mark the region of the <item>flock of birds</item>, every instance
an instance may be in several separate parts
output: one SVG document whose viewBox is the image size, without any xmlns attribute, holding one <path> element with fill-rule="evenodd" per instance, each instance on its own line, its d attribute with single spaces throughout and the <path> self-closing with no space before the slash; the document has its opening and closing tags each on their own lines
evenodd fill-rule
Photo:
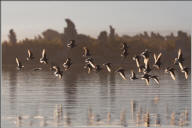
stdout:
<svg viewBox="0 0 192 128">
<path fill-rule="evenodd" d="M 133 59 L 136 63 L 137 69 L 138 67 L 138 72 L 142 72 L 143 74 L 140 78 L 143 80 L 145 80 L 147 85 L 149 85 L 149 80 L 152 79 L 158 84 L 159 84 L 159 80 L 157 75 L 150 75 L 149 73 L 152 69 L 149 64 L 149 58 L 152 53 L 152 52 L 147 49 L 145 49 L 142 53 L 134 56 Z M 97 72 L 103 69 L 102 68 L 101 66 L 94 63 L 94 59 L 91 56 L 90 50 L 86 47 L 83 47 L 83 57 L 85 57 L 85 64 L 84 68 L 88 70 L 88 75 L 91 71 L 95 71 Z M 188 77 L 190 69 L 189 67 L 184 67 L 183 64 L 184 60 L 181 49 L 178 50 L 178 55 L 175 59 L 174 61 L 174 65 L 178 65 L 180 69 L 181 72 L 184 73 L 185 77 L 185 79 L 188 79 Z M 153 67 L 160 71 L 161 68 L 161 64 L 162 66 L 161 59 L 162 53 L 159 53 L 157 56 L 154 52 L 153 58 L 154 56 L 154 62 Z M 53 71 L 56 71 L 53 74 L 61 79 L 63 74 L 63 71 L 61 71 L 60 67 L 55 65 L 50 65 L 50 69 Z M 124 59 L 125 58 L 128 56 L 128 47 L 126 43 L 122 43 L 121 51 L 121 55 Z M 175 72 L 176 69 L 170 66 L 165 69 L 165 72 L 170 74 L 171 78 L 176 81 Z M 71 58 L 67 58 L 67 60 L 63 63 L 63 67 L 65 71 L 69 70 L 71 68 L 72 62 Z M 48 60 L 45 49 L 43 49 L 42 52 L 42 56 L 40 59 L 40 63 L 49 65 L 48 64 Z M 118 73 L 124 80 L 128 80 L 127 79 L 125 75 L 125 69 L 124 69 L 121 67 L 114 71 Z M 112 64 L 108 62 L 103 64 L 104 68 L 110 73 L 112 72 Z M 76 45 L 75 40 L 69 40 L 71 41 L 67 42 L 67 47 L 71 49 L 75 47 L 76 47 Z M 31 50 L 28 49 L 28 55 L 26 59 L 28 61 L 30 61 L 34 59 L 35 58 L 32 53 Z M 20 60 L 16 56 L 17 69 L 20 70 L 24 67 Z M 139 79 L 133 70 L 131 70 L 131 74 L 130 79 L 133 80 Z M 141 57 L 143 58 L 144 62 L 144 64 L 141 64 Z M 43 68 L 35 68 L 34 71 L 40 70 Z"/>
</svg>

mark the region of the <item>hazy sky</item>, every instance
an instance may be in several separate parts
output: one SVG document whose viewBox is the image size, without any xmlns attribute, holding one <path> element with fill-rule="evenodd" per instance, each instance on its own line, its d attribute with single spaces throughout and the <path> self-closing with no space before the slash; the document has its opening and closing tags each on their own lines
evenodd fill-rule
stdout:
<svg viewBox="0 0 192 128">
<path fill-rule="evenodd" d="M 49 28 L 62 32 L 66 24 L 64 20 L 65 18 L 69 18 L 75 23 L 78 33 L 81 33 L 97 37 L 101 30 L 105 30 L 109 31 L 109 25 L 111 25 L 115 28 L 117 33 L 121 35 L 124 34 L 128 34 L 132 35 L 140 32 L 147 31 L 152 31 L 159 32 L 165 34 L 178 30 L 182 30 L 191 33 L 192 15 L 191 16 L 192 8 L 192 2 L 188 1 L 177 1 L 173 2 L 169 1 L 168 2 L 140 1 L 96 1 L 92 2 L 84 1 L 43 1 L 40 2 L 36 1 L 32 1 L 28 2 L 20 1 L 11 2 L 7 1 L 2 1 L 2 13 L 2 21 L 1 19 L 2 27 L 2 40 L 7 40 L 9 29 L 13 28 L 17 35 L 18 39 L 22 39 L 26 37 L 32 38 L 36 35 L 41 34 L 45 30 Z"/>
</svg>

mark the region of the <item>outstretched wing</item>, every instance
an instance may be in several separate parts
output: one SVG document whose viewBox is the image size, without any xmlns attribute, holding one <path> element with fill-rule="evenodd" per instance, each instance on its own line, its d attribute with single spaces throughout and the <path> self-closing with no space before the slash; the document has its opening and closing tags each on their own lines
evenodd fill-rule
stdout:
<svg viewBox="0 0 192 128">
<path fill-rule="evenodd" d="M 149 85 L 149 79 L 145 79 L 147 85 Z"/>
<path fill-rule="evenodd" d="M 179 61 L 179 66 L 182 72 L 183 69 L 183 66 Z"/>
<path fill-rule="evenodd" d="M 106 66 L 107 70 L 110 72 L 111 72 L 111 68 L 107 65 Z"/>
<path fill-rule="evenodd" d="M 31 52 L 28 48 L 28 56 L 31 57 Z"/>
<path fill-rule="evenodd" d="M 137 67 L 140 67 L 139 61 L 136 57 L 135 61 L 136 59 L 136 63 Z"/>
<path fill-rule="evenodd" d="M 188 73 L 186 71 L 185 73 L 185 77 L 187 80 L 188 76 Z"/>
<path fill-rule="evenodd" d="M 170 72 L 170 74 L 173 80 L 176 80 L 174 72 Z"/>
<path fill-rule="evenodd" d="M 16 58 L 16 62 L 19 67 L 20 63 L 17 57 Z"/>
<path fill-rule="evenodd" d="M 162 55 L 162 53 L 159 53 L 158 57 L 155 59 L 158 61 Z"/>
<path fill-rule="evenodd" d="M 153 78 L 156 83 L 159 84 L 159 82 L 158 78 Z"/>
<path fill-rule="evenodd" d="M 180 48 L 178 51 L 178 59 L 182 58 L 182 52 Z"/>
<path fill-rule="evenodd" d="M 43 49 L 42 54 L 42 58 L 46 57 L 46 53 L 45 49 Z"/>
<path fill-rule="evenodd" d="M 127 80 L 125 76 L 124 72 L 120 72 L 121 77 L 125 80 Z"/>
<path fill-rule="evenodd" d="M 147 67 L 148 66 L 149 58 L 145 58 L 144 61 L 145 67 Z"/>
<path fill-rule="evenodd" d="M 156 64 L 157 58 L 155 53 L 154 52 L 154 58 Z"/>
</svg>

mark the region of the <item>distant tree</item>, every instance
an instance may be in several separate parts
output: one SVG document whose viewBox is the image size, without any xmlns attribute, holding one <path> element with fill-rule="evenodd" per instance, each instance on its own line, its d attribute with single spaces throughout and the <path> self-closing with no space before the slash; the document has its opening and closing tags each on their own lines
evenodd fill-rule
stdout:
<svg viewBox="0 0 192 128">
<path fill-rule="evenodd" d="M 101 31 L 98 37 L 98 40 L 101 42 L 107 42 L 107 32 L 106 31 L 102 31 L 102 33 Z"/>
<path fill-rule="evenodd" d="M 144 36 L 147 40 L 149 37 L 149 36 L 147 32 L 145 30 L 144 32 Z"/>
<path fill-rule="evenodd" d="M 42 33 L 42 34 L 44 38 L 45 39 L 50 40 L 54 40 L 60 38 L 60 34 L 56 31 L 51 29 L 49 29 L 43 32 Z M 40 36 L 40 38 L 41 38 L 41 37 Z"/>
<path fill-rule="evenodd" d="M 17 41 L 16 34 L 13 29 L 10 29 L 8 37 L 9 38 L 9 42 L 14 45 L 15 43 L 16 45 Z"/>
<path fill-rule="evenodd" d="M 115 30 L 110 24 L 109 28 L 110 28 L 109 38 L 112 42 L 115 38 Z"/>
<path fill-rule="evenodd" d="M 76 32 L 75 24 L 69 19 L 64 20 L 66 21 L 67 25 L 68 26 L 64 28 L 64 37 L 66 40 L 70 40 L 75 39 L 77 35 L 77 30 Z"/>
</svg>

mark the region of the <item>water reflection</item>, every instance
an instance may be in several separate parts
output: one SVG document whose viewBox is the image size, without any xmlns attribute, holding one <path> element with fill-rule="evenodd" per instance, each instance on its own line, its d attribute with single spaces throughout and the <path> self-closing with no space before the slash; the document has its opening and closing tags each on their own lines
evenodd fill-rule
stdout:
<svg viewBox="0 0 192 128">
<path fill-rule="evenodd" d="M 17 88 L 17 72 L 15 71 L 11 71 L 13 72 L 8 72 L 9 76 L 8 74 L 10 80 L 8 81 L 10 82 L 9 85 L 10 85 L 9 89 L 9 93 L 8 93 L 10 96 L 10 106 L 11 110 L 14 110 L 18 108 L 14 108 L 17 106 L 14 105 L 17 100 L 17 94 L 16 96 Z"/>
<path fill-rule="evenodd" d="M 171 123 L 178 126 L 186 126 L 187 122 L 189 127 L 191 118 L 189 115 L 191 114 L 190 105 L 191 99 L 190 88 L 191 90 L 190 80 L 180 79 L 174 81 L 162 76 L 161 83 L 158 88 L 152 85 L 150 86 L 145 86 L 142 81 L 126 81 L 118 80 L 114 73 L 103 73 L 103 72 L 88 74 L 84 74 L 78 75 L 73 72 L 65 72 L 62 80 L 57 79 L 52 72 L 28 72 L 28 76 L 25 76 L 26 72 L 5 72 L 2 87 L 4 92 L 8 92 L 3 97 L 4 108 L 2 110 L 5 117 L 12 114 L 16 119 L 20 116 L 24 119 L 22 115 L 28 114 L 31 118 L 31 126 L 38 126 L 35 128 L 44 127 L 50 127 L 54 126 L 49 121 L 55 121 L 55 126 L 63 126 L 64 124 L 69 126 L 81 124 L 80 125 L 86 124 L 86 120 L 88 108 L 91 106 L 92 110 L 92 116 L 89 117 L 93 124 L 114 124 L 129 125 L 131 123 L 137 123 L 137 126 L 144 126 L 144 114 L 146 121 L 146 125 L 154 126 L 163 125 L 170 125 Z M 56 114 L 61 116 L 56 118 L 58 120 L 53 119 L 53 114 L 56 104 L 62 107 L 62 112 Z M 39 119 L 39 122 L 35 121 L 34 117 L 36 117 L 40 114 L 43 118 Z M 7 128 L 14 127 L 12 123 L 6 123 Z M 31 79 L 25 80 L 29 75 Z M 28 120 L 21 120 L 24 122 Z M 16 109 L 17 106 L 20 109 Z"/>
<path fill-rule="evenodd" d="M 68 72 L 63 75 L 64 89 L 63 87 L 64 91 L 64 95 L 65 101 L 64 99 L 64 104 L 66 107 L 66 109 L 69 116 L 71 114 L 69 110 L 68 112 L 68 109 L 74 109 L 76 107 L 77 91 L 77 85 L 78 75 L 77 75 L 74 73 Z"/>
</svg>

